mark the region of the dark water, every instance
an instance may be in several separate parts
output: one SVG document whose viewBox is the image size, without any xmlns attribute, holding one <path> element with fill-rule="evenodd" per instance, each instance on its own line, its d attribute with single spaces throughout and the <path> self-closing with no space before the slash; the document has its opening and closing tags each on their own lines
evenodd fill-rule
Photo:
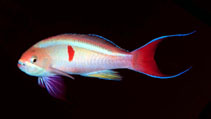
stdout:
<svg viewBox="0 0 211 119">
<path fill-rule="evenodd" d="M 1 94 L 3 114 L 8 118 L 12 117 L 19 118 L 48 118 L 71 119 L 83 119 L 87 118 L 98 119 L 178 119 L 211 119 L 211 114 L 210 107 L 211 95 L 210 93 L 211 89 L 209 52 L 210 50 L 210 24 L 211 12 L 208 4 L 199 0 L 188 1 L 170 0 L 162 1 L 152 0 L 132 2 L 132 1 L 121 2 L 99 1 L 95 2 L 71 1 L 66 2 L 60 1 L 55 2 L 49 1 L 30 1 L 0 0 L 0 32 L 1 72 Z M 104 36 L 123 48 L 131 51 L 145 44 L 154 38 L 164 35 L 192 32 L 194 30 L 198 30 L 195 34 L 188 36 L 171 38 L 162 42 L 157 50 L 155 58 L 162 72 L 169 74 L 175 74 L 186 69 L 191 65 L 193 68 L 188 72 L 176 78 L 164 80 L 156 79 L 128 70 L 118 70 L 124 78 L 121 82 L 109 81 L 95 79 L 75 76 L 76 80 L 70 80 L 65 77 L 68 88 L 68 103 L 55 99 L 49 95 L 45 89 L 40 88 L 37 84 L 36 77 L 27 76 L 17 68 L 17 61 L 22 53 L 36 42 L 47 37 L 63 33 L 92 33 Z"/>
</svg>

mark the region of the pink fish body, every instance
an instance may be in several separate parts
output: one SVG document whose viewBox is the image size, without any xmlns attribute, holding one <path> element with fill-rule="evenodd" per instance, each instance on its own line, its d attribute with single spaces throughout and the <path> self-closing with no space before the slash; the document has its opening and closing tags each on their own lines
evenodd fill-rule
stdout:
<svg viewBox="0 0 211 119">
<path fill-rule="evenodd" d="M 116 46 L 109 42 L 96 36 L 84 35 L 69 34 L 66 34 L 62 35 L 58 35 L 42 41 L 34 45 L 34 47 L 42 48 L 46 48 L 47 49 L 52 60 L 52 67 L 63 71 L 72 74 L 81 74 L 98 71 L 103 70 L 121 68 L 128 68 L 132 65 L 131 64 L 132 55 L 124 50 L 116 47 Z"/>
<path fill-rule="evenodd" d="M 193 33 L 189 33 L 187 34 L 181 34 L 162 36 L 154 39 L 145 45 L 131 52 L 129 52 L 119 47 L 109 40 L 98 35 L 90 34 L 86 35 L 82 34 L 64 34 L 51 37 L 43 40 L 37 43 L 27 50 L 21 57 L 18 62 L 18 67 L 24 72 L 30 75 L 39 77 L 38 82 L 41 87 L 45 87 L 51 95 L 57 98 L 64 99 L 64 93 L 65 87 L 62 79 L 58 76 L 66 76 L 72 78 L 74 78 L 70 75 L 80 75 L 90 77 L 95 77 L 105 79 L 114 80 L 118 80 L 122 77 L 116 72 L 111 69 L 117 69 L 124 68 L 134 70 L 155 78 L 159 78 L 163 79 L 168 78 L 172 78 L 180 75 L 189 70 L 188 69 L 178 74 L 172 76 L 168 76 L 160 72 L 158 68 L 154 59 L 154 56 L 157 45 L 159 42 L 168 37 L 181 36 L 185 36 Z"/>
</svg>

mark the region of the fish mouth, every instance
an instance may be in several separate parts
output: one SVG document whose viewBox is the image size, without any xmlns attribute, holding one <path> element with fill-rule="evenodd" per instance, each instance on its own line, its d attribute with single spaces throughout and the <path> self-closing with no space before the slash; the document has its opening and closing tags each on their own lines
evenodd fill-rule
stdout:
<svg viewBox="0 0 211 119">
<path fill-rule="evenodd" d="M 45 69 L 42 68 L 36 65 L 26 61 L 27 62 L 25 62 L 21 60 L 19 60 L 17 65 L 20 70 L 31 76 L 41 76 L 44 71 L 45 73 Z"/>
<path fill-rule="evenodd" d="M 21 71 L 26 72 L 26 67 L 27 69 L 26 65 L 27 64 L 22 61 L 22 60 L 19 60 L 17 64 L 17 66 Z"/>
<path fill-rule="evenodd" d="M 19 68 L 23 68 L 24 69 L 25 68 L 32 67 L 41 68 L 29 62 L 21 60 L 19 60 L 17 65 Z"/>
<path fill-rule="evenodd" d="M 26 64 L 21 60 L 19 60 L 17 65 L 19 68 L 25 66 Z"/>
</svg>

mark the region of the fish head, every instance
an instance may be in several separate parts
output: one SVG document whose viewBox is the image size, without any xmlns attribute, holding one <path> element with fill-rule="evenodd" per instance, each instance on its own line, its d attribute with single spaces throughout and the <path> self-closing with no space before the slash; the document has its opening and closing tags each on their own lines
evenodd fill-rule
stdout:
<svg viewBox="0 0 211 119">
<path fill-rule="evenodd" d="M 50 71 L 49 73 L 48 68 L 49 68 L 51 63 L 50 56 L 49 56 L 47 51 L 43 48 L 38 48 L 32 47 L 22 54 L 21 58 L 18 60 L 18 64 L 17 64 L 19 69 L 29 75 L 34 76 L 40 77 L 41 76 L 48 76 L 50 75 Z"/>
</svg>

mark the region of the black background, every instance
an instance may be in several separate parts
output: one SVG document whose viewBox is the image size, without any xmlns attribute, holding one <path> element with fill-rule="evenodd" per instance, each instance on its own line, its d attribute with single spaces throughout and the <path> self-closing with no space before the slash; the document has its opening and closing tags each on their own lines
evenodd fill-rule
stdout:
<svg viewBox="0 0 211 119">
<path fill-rule="evenodd" d="M 197 0 L 170 0 L 162 1 L 158 0 L 134 1 L 85 1 L 70 1 L 66 2 L 62 1 L 32 1 L 0 0 L 0 33 L 1 71 L 1 108 L 2 118 L 27 118 L 25 119 L 35 118 L 84 119 L 90 118 L 95 119 L 211 119 L 211 106 L 210 102 L 211 98 L 211 82 L 209 74 L 210 69 L 209 65 L 210 47 L 209 43 L 211 30 L 210 6 L 207 1 Z M 65 102 L 55 99 L 49 95 L 45 89 L 40 88 L 37 84 L 37 78 L 26 75 L 17 68 L 17 62 L 22 53 L 35 43 L 47 37 L 63 33 L 94 33 L 106 37 L 124 49 L 131 51 L 145 44 L 154 38 L 164 35 L 193 32 L 194 30 L 198 31 L 195 34 L 184 37 L 169 38 L 161 43 L 157 50 L 155 58 L 162 72 L 169 74 L 175 74 L 191 66 L 193 67 L 190 71 L 176 78 L 164 80 L 158 79 L 154 79 L 145 75 L 130 70 L 124 69 L 118 70 L 124 79 L 121 82 L 109 81 L 91 78 L 76 76 L 74 81 L 64 77 L 68 88 L 68 92 L 67 96 L 69 101 Z"/>
</svg>

